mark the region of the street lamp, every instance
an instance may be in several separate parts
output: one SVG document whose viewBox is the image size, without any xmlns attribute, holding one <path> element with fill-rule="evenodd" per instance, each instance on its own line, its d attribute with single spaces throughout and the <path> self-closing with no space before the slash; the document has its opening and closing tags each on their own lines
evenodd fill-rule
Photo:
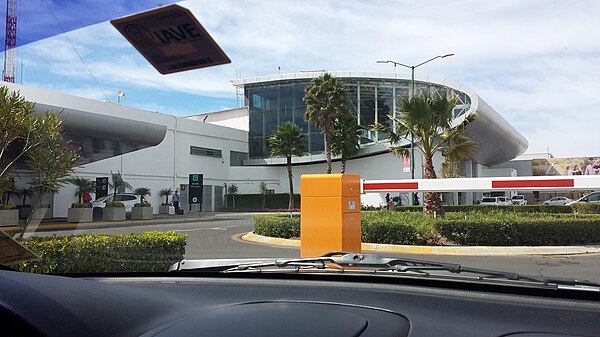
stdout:
<svg viewBox="0 0 600 337">
<path fill-rule="evenodd" d="M 394 66 L 394 73 L 396 70 L 396 66 L 402 66 L 411 69 L 411 88 L 409 92 L 409 99 L 412 99 L 415 89 L 415 79 L 414 75 L 415 73 L 415 69 L 423 65 L 439 58 L 444 58 L 454 56 L 454 53 L 449 53 L 451 54 L 439 55 L 420 63 L 416 65 L 410 66 L 405 64 L 390 60 L 382 61 L 377 61 L 377 63 L 392 63 Z M 414 140 L 411 134 L 411 151 L 410 155 L 411 175 L 411 179 L 415 179 L 414 160 L 415 157 L 414 152 Z M 410 204 L 413 205 L 414 203 L 413 194 L 411 191 L 410 196 Z"/>
<path fill-rule="evenodd" d="M 415 80 L 414 76 L 415 72 L 415 68 L 417 68 L 436 59 L 449 57 L 454 55 L 453 53 L 449 53 L 451 54 L 439 55 L 418 64 L 416 65 L 411 66 L 394 61 L 390 60 L 382 61 L 377 61 L 377 63 L 392 63 L 394 66 L 394 72 L 397 65 L 402 66 L 411 69 L 411 89 L 409 93 L 409 99 L 410 97 L 411 99 L 415 89 Z"/>
</svg>

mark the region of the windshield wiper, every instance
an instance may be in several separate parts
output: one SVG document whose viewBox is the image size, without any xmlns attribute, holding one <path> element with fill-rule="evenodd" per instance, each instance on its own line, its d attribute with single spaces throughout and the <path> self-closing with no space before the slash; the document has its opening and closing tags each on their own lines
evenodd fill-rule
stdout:
<svg viewBox="0 0 600 337">
<path fill-rule="evenodd" d="M 585 287 L 600 291 L 600 284 L 584 280 L 567 279 L 525 275 L 510 272 L 464 267 L 458 264 L 407 258 L 385 258 L 375 254 L 362 254 L 343 252 L 331 252 L 319 257 L 311 258 L 287 259 L 260 259 L 202 260 L 185 260 L 172 266 L 169 271 L 199 271 L 232 272 L 281 271 L 285 270 L 292 271 L 307 271 L 322 270 L 346 272 L 393 273 L 405 273 L 418 274 L 424 276 L 435 276 L 460 275 L 479 280 L 500 280 L 517 281 L 540 284 L 545 286 L 564 287 Z M 348 269 L 354 267 L 358 269 Z"/>
</svg>

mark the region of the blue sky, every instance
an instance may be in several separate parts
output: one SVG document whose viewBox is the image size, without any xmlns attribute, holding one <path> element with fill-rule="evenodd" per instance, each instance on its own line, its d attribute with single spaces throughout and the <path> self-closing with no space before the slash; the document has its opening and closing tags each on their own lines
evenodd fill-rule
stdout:
<svg viewBox="0 0 600 337">
<path fill-rule="evenodd" d="M 121 88 L 127 94 L 121 104 L 182 116 L 236 107 L 235 90 L 230 81 L 241 71 L 242 78 L 274 74 L 280 65 L 282 73 L 312 69 L 393 72 L 392 66 L 376 64 L 376 60 L 389 59 L 408 64 L 417 64 L 436 55 L 452 53 L 456 56 L 434 61 L 416 70 L 417 74 L 443 77 L 469 86 L 525 136 L 530 142 L 529 152 L 545 152 L 548 148 L 556 156 L 576 156 L 599 155 L 600 103 L 600 23 L 600 1 L 552 1 L 530 0 L 478 1 L 471 0 L 425 1 L 270 1 L 190 0 L 179 3 L 190 9 L 232 60 L 232 64 L 162 76 L 105 20 L 154 6 L 157 1 L 111 1 L 89 0 L 72 7 L 73 1 L 21 0 L 19 31 L 31 32 L 22 36 L 24 40 L 36 40 L 45 35 L 60 34 L 24 45 L 18 49 L 17 82 L 90 98 L 117 101 L 116 94 Z M 64 27 L 91 26 L 66 33 L 76 48 L 69 42 L 47 8 L 49 4 Z M 74 50 L 77 50 L 99 83 L 99 88 Z"/>
</svg>

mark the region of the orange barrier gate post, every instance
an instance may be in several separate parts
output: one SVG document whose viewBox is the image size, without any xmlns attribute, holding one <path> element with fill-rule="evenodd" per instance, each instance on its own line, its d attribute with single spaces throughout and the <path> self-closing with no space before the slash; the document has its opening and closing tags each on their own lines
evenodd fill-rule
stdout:
<svg viewBox="0 0 600 337">
<path fill-rule="evenodd" d="M 343 251 L 361 253 L 361 216 L 360 193 L 360 176 L 351 174 L 310 174 L 301 176 L 301 257 L 316 257 L 332 251 Z"/>
</svg>

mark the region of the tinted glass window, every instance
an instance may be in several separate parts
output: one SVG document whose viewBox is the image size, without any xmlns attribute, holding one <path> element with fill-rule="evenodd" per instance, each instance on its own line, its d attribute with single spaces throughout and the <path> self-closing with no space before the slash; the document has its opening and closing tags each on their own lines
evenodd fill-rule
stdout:
<svg viewBox="0 0 600 337">
<path fill-rule="evenodd" d="M 600 201 L 600 193 L 596 194 L 592 194 L 588 196 L 588 201 Z"/>
</svg>

